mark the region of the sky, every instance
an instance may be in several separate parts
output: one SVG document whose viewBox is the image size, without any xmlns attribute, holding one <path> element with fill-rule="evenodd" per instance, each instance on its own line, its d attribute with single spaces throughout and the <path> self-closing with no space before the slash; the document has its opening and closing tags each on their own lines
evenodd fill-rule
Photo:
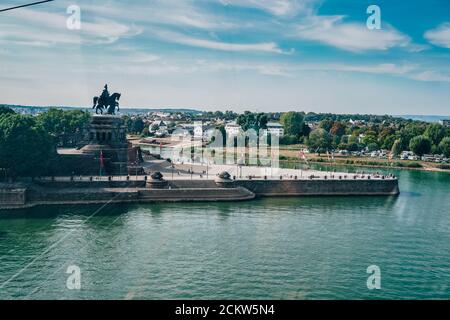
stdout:
<svg viewBox="0 0 450 320">
<path fill-rule="evenodd" d="M 104 84 L 108 83 L 110 92 L 120 92 L 122 107 L 173 108 L 194 108 L 204 110 L 220 110 L 272 112 L 293 111 L 345 113 L 450 115 L 450 0 L 409 1 L 361 0 L 140 0 L 127 1 L 99 0 L 57 0 L 44 4 L 0 13 L 0 103 L 30 105 L 92 106 L 92 96 L 100 94 Z M 380 29 L 368 28 L 367 21 L 372 14 L 366 11 L 371 4 L 380 7 Z M 34 1 L 28 0 L 1 0 L 0 9 Z M 80 13 L 79 27 L 73 4 Z"/>
</svg>

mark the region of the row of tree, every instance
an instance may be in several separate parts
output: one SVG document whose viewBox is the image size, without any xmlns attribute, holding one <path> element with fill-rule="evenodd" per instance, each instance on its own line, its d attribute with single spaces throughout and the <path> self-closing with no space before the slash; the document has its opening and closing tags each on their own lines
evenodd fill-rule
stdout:
<svg viewBox="0 0 450 320">
<path fill-rule="evenodd" d="M 70 144 L 75 144 L 81 140 L 83 128 L 88 124 L 90 117 L 89 113 L 78 110 L 63 111 L 56 109 L 52 109 L 35 117 L 15 113 L 12 109 L 5 107 L 0 107 L 0 180 L 6 176 L 14 177 L 21 176 L 37 176 L 49 173 L 51 162 L 56 159 L 57 154 L 56 149 L 58 145 L 64 145 L 64 142 L 70 141 Z"/>
<path fill-rule="evenodd" d="M 398 155 L 403 151 L 411 151 L 420 156 L 426 154 L 443 154 L 447 157 L 450 156 L 450 151 L 449 147 L 450 139 L 450 129 L 440 124 L 436 123 L 431 124 L 423 122 L 404 120 L 397 120 L 393 122 L 372 123 L 367 125 L 361 126 L 350 125 L 346 122 L 340 121 L 334 121 L 330 119 L 320 121 L 319 128 L 311 132 L 304 140 L 310 149 L 322 151 L 331 150 L 341 150 L 356 151 L 364 149 L 370 151 L 382 149 L 391 150 L 394 155 Z"/>
</svg>

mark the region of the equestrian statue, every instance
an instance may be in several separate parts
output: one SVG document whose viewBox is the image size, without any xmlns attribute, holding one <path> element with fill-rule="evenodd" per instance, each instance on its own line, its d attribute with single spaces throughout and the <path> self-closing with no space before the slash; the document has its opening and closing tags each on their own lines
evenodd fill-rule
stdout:
<svg viewBox="0 0 450 320">
<path fill-rule="evenodd" d="M 118 112 L 120 110 L 119 103 L 119 102 L 121 95 L 120 93 L 113 93 L 111 96 L 109 93 L 107 84 L 105 84 L 103 91 L 100 97 L 95 97 L 93 98 L 93 102 L 94 104 L 92 109 L 96 109 L 96 114 L 98 114 L 100 110 L 100 114 L 103 114 L 103 110 L 106 109 L 108 115 L 115 115 L 116 109 L 116 107 Z"/>
</svg>

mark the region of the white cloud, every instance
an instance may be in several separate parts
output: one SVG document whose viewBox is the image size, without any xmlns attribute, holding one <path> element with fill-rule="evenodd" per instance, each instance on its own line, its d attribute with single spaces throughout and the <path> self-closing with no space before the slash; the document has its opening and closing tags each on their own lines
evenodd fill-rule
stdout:
<svg viewBox="0 0 450 320">
<path fill-rule="evenodd" d="M 410 44 L 410 38 L 391 27 L 386 25 L 380 30 L 369 30 L 364 23 L 343 23 L 343 16 L 312 16 L 305 19 L 304 23 L 300 24 L 297 28 L 296 37 L 305 40 L 314 41 L 339 48 L 346 51 L 359 52 L 369 50 L 386 50 L 395 47 L 408 47 Z"/>
<path fill-rule="evenodd" d="M 254 8 L 265 11 L 273 15 L 278 16 L 293 16 L 299 13 L 306 14 L 304 15 L 311 13 L 315 4 L 319 1 L 316 0 L 219 0 L 224 5 L 240 6 L 243 7 Z"/>
<path fill-rule="evenodd" d="M 254 51 L 283 54 L 287 53 L 280 49 L 277 44 L 273 42 L 253 43 L 234 43 L 215 41 L 203 39 L 196 38 L 184 35 L 179 33 L 168 31 L 161 30 L 159 31 L 154 31 L 155 35 L 166 41 L 190 46 L 195 47 L 217 50 L 224 51 L 237 52 Z"/>
<path fill-rule="evenodd" d="M 411 74 L 410 77 L 411 79 L 419 81 L 432 82 L 450 82 L 450 76 L 448 75 L 442 74 L 438 72 L 430 70 L 425 71 L 419 72 L 415 74 Z"/>
<path fill-rule="evenodd" d="M 427 31 L 424 36 L 431 43 L 437 46 L 448 48 L 450 49 L 450 23 L 445 23 L 434 29 Z"/>
<path fill-rule="evenodd" d="M 166 0 L 162 1 L 151 1 L 143 3 L 140 1 L 135 1 L 128 3 L 115 3 L 113 7 L 94 4 L 84 4 L 82 9 L 91 14 L 100 15 L 105 15 L 111 18 L 134 21 L 147 25 L 181 26 L 205 30 L 224 30 L 243 26 L 237 21 L 233 22 L 232 18 L 218 15 L 211 12 L 207 12 L 203 10 L 192 1 Z"/>
<path fill-rule="evenodd" d="M 10 13 L 3 23 L 0 35 L 2 42 L 5 43 L 38 46 L 46 46 L 58 43 L 69 44 L 92 43 L 111 43 L 116 41 L 120 38 L 134 36 L 140 34 L 143 30 L 131 24 L 131 26 L 107 19 L 99 18 L 94 21 L 82 21 L 81 30 L 67 30 L 66 23 L 67 16 L 63 14 L 53 13 L 28 9 L 20 9 L 22 10 Z"/>
</svg>

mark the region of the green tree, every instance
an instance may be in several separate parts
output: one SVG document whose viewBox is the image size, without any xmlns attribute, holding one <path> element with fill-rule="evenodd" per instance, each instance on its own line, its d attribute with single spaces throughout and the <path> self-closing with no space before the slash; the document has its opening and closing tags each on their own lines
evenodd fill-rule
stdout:
<svg viewBox="0 0 450 320">
<path fill-rule="evenodd" d="M 430 152 L 432 144 L 430 139 L 424 136 L 418 136 L 413 138 L 411 138 L 409 146 L 411 151 L 415 153 L 417 155 L 421 156 Z"/>
<path fill-rule="evenodd" d="M 379 149 L 378 144 L 376 143 L 371 142 L 373 143 L 369 143 L 367 146 L 369 152 L 375 151 Z"/>
<path fill-rule="evenodd" d="M 250 129 L 254 129 L 257 133 L 260 129 L 266 129 L 268 120 L 267 115 L 263 113 L 253 113 L 249 111 L 245 111 L 244 114 L 239 115 L 236 121 L 237 124 L 241 126 L 241 127 L 244 132 Z"/>
<path fill-rule="evenodd" d="M 321 128 L 318 129 L 314 130 L 310 133 L 307 145 L 311 151 L 320 152 L 318 153 L 328 151 L 331 147 L 332 140 L 330 134 L 325 130 Z"/>
<path fill-rule="evenodd" d="M 7 169 L 9 175 L 14 177 L 23 176 L 37 176 L 43 174 L 47 171 L 49 162 L 56 155 L 52 137 L 33 118 L 16 114 L 0 117 L 0 167 Z"/>
<path fill-rule="evenodd" d="M 450 157 L 450 137 L 446 137 L 442 139 L 439 145 L 440 152 L 446 157 Z"/>
<path fill-rule="evenodd" d="M 131 132 L 138 134 L 141 134 L 145 126 L 145 124 L 141 117 L 137 117 L 139 118 L 135 118 L 132 123 L 132 127 Z"/>
<path fill-rule="evenodd" d="M 439 124 L 430 124 L 425 131 L 424 135 L 430 139 L 434 145 L 439 145 L 439 144 L 444 137 L 446 133 L 445 127 Z"/>
<path fill-rule="evenodd" d="M 0 116 L 4 115 L 13 114 L 15 113 L 14 110 L 8 107 L 4 106 L 0 106 Z"/>
<path fill-rule="evenodd" d="M 330 132 L 330 131 L 334 124 L 333 120 L 329 119 L 324 119 L 319 123 L 319 127 L 325 130 L 326 132 Z"/>
<path fill-rule="evenodd" d="M 425 126 L 423 123 L 411 122 L 398 130 L 396 136 L 397 134 L 397 138 L 400 138 L 402 145 L 402 150 L 408 150 L 411 139 L 417 136 L 419 136 L 423 134 L 425 130 Z"/>
<path fill-rule="evenodd" d="M 284 128 L 286 136 L 294 136 L 299 137 L 305 135 L 304 128 L 304 114 L 299 112 L 287 112 L 282 115 L 280 121 Z"/>
<path fill-rule="evenodd" d="M 133 128 L 132 129 L 133 125 L 133 120 L 128 116 L 126 115 L 122 117 L 123 120 L 125 125 L 127 128 L 127 132 L 132 132 Z"/>
<path fill-rule="evenodd" d="M 69 140 L 75 142 L 82 140 L 83 136 L 82 134 L 84 129 L 88 124 L 91 117 L 89 113 L 81 110 L 70 110 L 64 111 L 60 109 L 53 108 L 48 111 L 41 114 L 36 117 L 37 123 L 42 126 L 45 131 L 54 137 L 55 141 L 61 141 L 63 145 L 69 144 Z"/>
</svg>

